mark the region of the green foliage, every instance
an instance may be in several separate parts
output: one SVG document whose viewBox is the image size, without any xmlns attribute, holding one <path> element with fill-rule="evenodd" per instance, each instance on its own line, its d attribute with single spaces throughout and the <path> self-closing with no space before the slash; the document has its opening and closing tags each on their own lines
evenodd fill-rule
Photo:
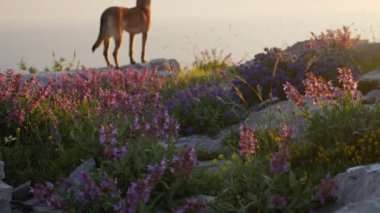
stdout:
<svg viewBox="0 0 380 213">
<path fill-rule="evenodd" d="M 69 60 L 63 57 L 57 58 L 54 52 L 52 52 L 53 61 L 52 62 L 52 67 L 46 66 L 44 69 L 45 72 L 54 72 L 69 71 L 75 69 L 79 69 L 80 62 L 76 60 L 76 52 L 74 51 L 73 57 Z M 24 59 L 22 58 L 18 64 L 18 68 L 23 71 L 27 71 L 31 74 L 34 74 L 40 72 L 40 70 L 33 66 L 28 66 Z"/>
</svg>

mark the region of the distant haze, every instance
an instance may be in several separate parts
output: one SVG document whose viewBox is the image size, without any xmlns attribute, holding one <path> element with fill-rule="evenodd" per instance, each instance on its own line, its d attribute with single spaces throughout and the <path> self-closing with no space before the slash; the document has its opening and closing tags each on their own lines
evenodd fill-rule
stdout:
<svg viewBox="0 0 380 213">
<path fill-rule="evenodd" d="M 191 64 L 195 54 L 204 49 L 216 48 L 227 53 L 231 52 L 236 60 L 251 58 L 257 53 L 262 51 L 264 47 L 271 47 L 275 46 L 283 48 L 297 41 L 308 39 L 311 31 L 318 33 L 327 29 L 333 29 L 348 25 L 362 35 L 362 38 L 373 40 L 380 39 L 380 2 L 376 0 L 264 0 L 152 0 L 152 27 L 149 35 L 146 55 L 148 59 L 161 58 L 177 58 L 183 66 Z M 100 13 L 108 7 L 117 5 L 131 7 L 135 5 L 135 0 L 66 0 L 62 1 L 54 0 L 0 0 L 0 70 L 16 67 L 22 57 L 28 65 L 35 66 L 40 69 L 51 64 L 52 59 L 51 52 L 54 51 L 57 57 L 64 57 L 70 60 L 75 50 L 80 64 L 89 67 L 106 66 L 100 48 L 93 54 L 90 49 L 98 34 Z M 120 64 L 129 64 L 127 34 L 125 34 L 120 54 Z M 141 39 L 139 35 L 135 42 L 134 54 L 136 59 L 140 59 Z"/>
</svg>

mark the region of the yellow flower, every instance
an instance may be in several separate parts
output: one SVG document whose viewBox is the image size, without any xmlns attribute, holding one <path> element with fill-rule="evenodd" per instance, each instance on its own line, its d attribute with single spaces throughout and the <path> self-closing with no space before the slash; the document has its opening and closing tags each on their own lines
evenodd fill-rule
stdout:
<svg viewBox="0 0 380 213">
<path fill-rule="evenodd" d="M 219 160 L 224 160 L 225 158 L 223 154 L 219 154 L 218 157 Z"/>
<path fill-rule="evenodd" d="M 232 160 L 237 161 L 239 160 L 239 156 L 235 153 L 233 153 L 231 157 Z"/>
<path fill-rule="evenodd" d="M 216 165 L 218 163 L 218 159 L 213 159 L 212 162 L 212 164 Z"/>
</svg>

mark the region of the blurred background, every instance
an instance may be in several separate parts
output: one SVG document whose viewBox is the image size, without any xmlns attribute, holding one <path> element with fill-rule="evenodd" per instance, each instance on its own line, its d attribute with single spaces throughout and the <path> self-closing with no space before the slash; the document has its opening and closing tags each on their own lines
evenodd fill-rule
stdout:
<svg viewBox="0 0 380 213">
<path fill-rule="evenodd" d="M 319 33 L 328 29 L 335 29 L 347 24 L 353 30 L 361 34 L 363 39 L 374 41 L 380 40 L 380 3 L 376 0 L 357 1 L 353 0 L 289 0 L 285 1 L 279 0 L 191 0 L 152 0 L 152 23 L 147 46 L 147 59 L 162 58 L 176 58 L 183 66 L 190 65 L 194 58 L 201 50 L 215 48 L 231 53 L 235 60 L 251 59 L 257 53 L 262 51 L 266 47 L 279 47 L 284 48 L 296 42 L 308 39 L 311 32 Z M 52 63 L 52 51 L 58 57 L 72 58 L 75 50 L 77 60 L 86 67 L 104 67 L 105 63 L 100 48 L 92 55 L 91 48 L 98 35 L 100 14 L 108 7 L 116 5 L 120 6 L 131 7 L 135 5 L 135 0 L 68 0 L 62 1 L 40 0 L 1 0 L 0 15 L 0 69 L 15 68 L 22 58 L 29 65 L 40 69 Z M 126 33 L 119 55 L 120 64 L 129 64 L 128 51 L 128 36 Z M 141 48 L 141 36 L 137 36 L 135 42 L 134 47 L 135 58 L 139 59 Z"/>
</svg>

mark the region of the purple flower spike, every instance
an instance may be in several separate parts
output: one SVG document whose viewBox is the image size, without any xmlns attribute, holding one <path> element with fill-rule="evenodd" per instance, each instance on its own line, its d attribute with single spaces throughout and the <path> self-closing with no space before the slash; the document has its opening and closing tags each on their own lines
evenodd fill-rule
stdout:
<svg viewBox="0 0 380 213">
<path fill-rule="evenodd" d="M 289 170 L 289 163 L 288 161 L 290 157 L 290 155 L 289 151 L 280 151 L 275 153 L 274 153 L 272 157 L 269 162 L 270 166 L 270 171 L 274 174 L 280 174 L 285 172 Z"/>
</svg>

